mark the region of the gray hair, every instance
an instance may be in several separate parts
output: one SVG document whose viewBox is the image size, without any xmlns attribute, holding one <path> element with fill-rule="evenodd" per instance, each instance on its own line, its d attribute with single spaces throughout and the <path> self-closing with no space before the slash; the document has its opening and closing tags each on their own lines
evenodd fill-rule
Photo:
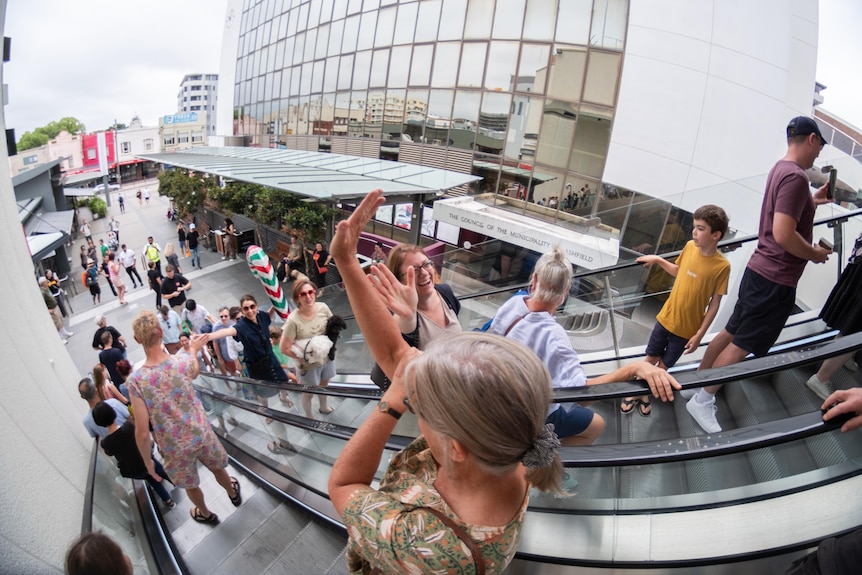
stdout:
<svg viewBox="0 0 862 575">
<path fill-rule="evenodd" d="M 543 255 L 536 264 L 534 270 L 534 290 L 530 297 L 544 303 L 552 304 L 556 307 L 560 305 L 568 295 L 571 287 L 572 277 L 572 267 L 560 246 L 554 246 L 550 252 Z"/>
<path fill-rule="evenodd" d="M 419 415 L 433 430 L 458 442 L 475 457 L 480 466 L 492 475 L 501 476 L 513 471 L 546 434 L 545 421 L 548 406 L 551 400 L 551 381 L 548 371 L 535 354 L 520 342 L 487 333 L 465 332 L 453 338 L 440 339 L 431 343 L 423 354 L 412 361 L 407 368 L 405 379 L 409 396 Z M 544 491 L 556 488 L 563 468 L 555 451 L 552 458 L 539 468 L 528 469 L 527 478 L 539 489 Z"/>
</svg>

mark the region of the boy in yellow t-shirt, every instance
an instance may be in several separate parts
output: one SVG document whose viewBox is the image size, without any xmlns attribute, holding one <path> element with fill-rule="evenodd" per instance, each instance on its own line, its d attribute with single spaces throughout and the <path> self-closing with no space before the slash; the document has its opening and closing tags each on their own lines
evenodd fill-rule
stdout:
<svg viewBox="0 0 862 575">
<path fill-rule="evenodd" d="M 670 296 L 656 317 L 656 323 L 646 349 L 646 361 L 665 369 L 672 367 L 683 353 L 691 353 L 697 349 L 701 340 L 717 314 L 721 297 L 727 293 L 730 264 L 722 254 L 717 251 L 717 244 L 727 231 L 729 221 L 724 209 L 714 205 L 705 205 L 695 210 L 692 239 L 688 241 L 674 264 L 656 255 L 640 256 L 637 261 L 647 266 L 657 264 L 670 275 L 676 278 Z M 624 398 L 619 408 L 623 414 L 631 413 L 637 406 L 640 415 L 649 416 L 651 409 L 648 396 Z"/>
</svg>

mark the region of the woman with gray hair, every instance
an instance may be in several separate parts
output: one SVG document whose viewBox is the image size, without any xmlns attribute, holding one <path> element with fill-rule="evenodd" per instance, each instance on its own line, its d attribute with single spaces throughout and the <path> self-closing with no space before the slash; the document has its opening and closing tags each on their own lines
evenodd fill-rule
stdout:
<svg viewBox="0 0 862 575">
<path fill-rule="evenodd" d="M 553 388 L 577 387 L 604 383 L 642 379 L 648 383 L 652 392 L 663 401 L 673 401 L 673 389 L 681 388 L 674 378 L 659 368 L 642 361 L 632 363 L 600 377 L 588 379 L 565 329 L 556 321 L 554 314 L 568 297 L 572 278 L 572 267 L 561 247 L 556 246 L 537 261 L 530 283 L 530 295 L 512 297 L 499 308 L 490 328 L 490 332 L 520 341 L 532 349 L 549 371 Z M 547 412 L 547 423 L 553 423 L 563 445 L 588 445 L 593 443 L 604 430 L 604 421 L 601 416 L 576 403 L 565 406 L 556 403 L 550 405 Z M 572 488 L 576 482 L 569 481 L 568 489 Z"/>
<path fill-rule="evenodd" d="M 499 573 L 514 557 L 531 485 L 542 491 L 558 490 L 563 467 L 556 452 L 559 442 L 550 425 L 545 425 L 545 410 L 551 398 L 549 373 L 529 350 L 518 343 L 486 334 L 466 333 L 432 342 L 424 354 L 405 343 L 397 325 L 354 257 L 359 234 L 383 201 L 380 190 L 370 193 L 347 220 L 340 223 L 332 246 L 356 320 L 376 361 L 393 381 L 378 405 L 345 446 L 330 475 L 329 495 L 348 528 L 347 566 L 354 573 L 397 572 Z M 416 414 L 422 435 L 392 458 L 378 490 L 371 487 L 384 447 L 399 418 L 407 409 Z M 414 281 L 415 269 L 407 268 L 407 283 Z M 376 263 L 371 274 L 381 273 Z"/>
</svg>

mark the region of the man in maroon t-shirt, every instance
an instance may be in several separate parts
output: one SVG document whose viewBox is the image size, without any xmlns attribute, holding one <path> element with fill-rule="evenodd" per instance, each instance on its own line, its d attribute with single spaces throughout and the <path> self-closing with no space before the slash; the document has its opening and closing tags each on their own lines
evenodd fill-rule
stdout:
<svg viewBox="0 0 862 575">
<path fill-rule="evenodd" d="M 791 120 L 786 129 L 788 146 L 786 155 L 774 165 L 768 176 L 762 206 L 757 248 L 749 261 L 740 284 L 738 300 L 726 327 L 710 342 L 699 369 L 724 366 L 739 362 L 752 352 L 757 357 L 765 355 L 778 337 L 795 304 L 796 286 L 807 262 L 824 263 L 832 251 L 812 243 L 813 221 L 816 205 L 828 202 L 826 195 L 828 185 L 824 185 L 812 196 L 809 190 L 809 180 L 805 170 L 811 168 L 826 142 L 814 120 L 801 116 Z M 722 430 L 716 419 L 715 395 L 721 385 L 703 387 L 697 393 L 683 394 L 690 398 L 686 406 L 690 414 L 706 432 L 715 433 Z"/>
</svg>

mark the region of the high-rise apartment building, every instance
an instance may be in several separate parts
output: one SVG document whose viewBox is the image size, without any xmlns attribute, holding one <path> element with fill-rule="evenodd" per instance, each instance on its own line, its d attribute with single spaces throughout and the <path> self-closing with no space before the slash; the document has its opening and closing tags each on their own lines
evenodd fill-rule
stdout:
<svg viewBox="0 0 862 575">
<path fill-rule="evenodd" d="M 216 132 L 216 112 L 218 88 L 218 74 L 189 74 L 184 77 L 180 85 L 177 97 L 177 114 L 196 112 L 200 118 L 205 117 L 206 136 L 213 136 Z"/>
</svg>

